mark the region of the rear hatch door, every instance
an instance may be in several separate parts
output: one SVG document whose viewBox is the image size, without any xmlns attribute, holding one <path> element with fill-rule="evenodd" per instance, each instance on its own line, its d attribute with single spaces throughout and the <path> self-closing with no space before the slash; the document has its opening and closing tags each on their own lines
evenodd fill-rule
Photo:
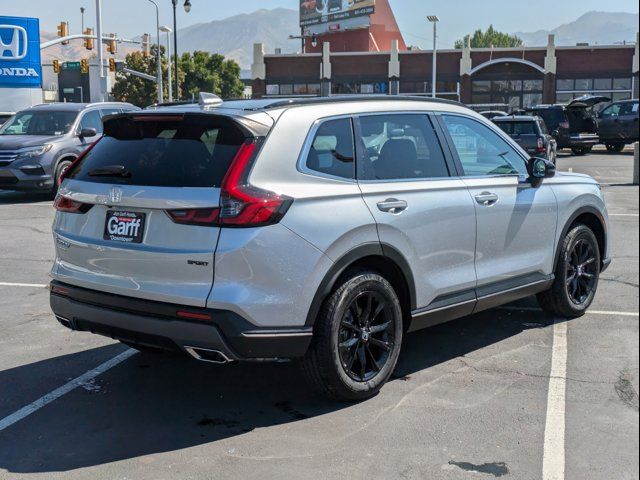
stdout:
<svg viewBox="0 0 640 480">
<path fill-rule="evenodd" d="M 243 143 L 254 134 L 248 127 L 228 116 L 205 114 L 146 113 L 114 116 L 105 121 L 105 134 L 84 157 L 67 172 L 56 202 L 59 210 L 54 223 L 57 257 L 51 276 L 62 282 L 117 294 L 185 305 L 204 307 L 214 279 L 214 255 L 220 231 L 215 222 L 220 203 L 220 186 L 229 166 Z"/>
</svg>

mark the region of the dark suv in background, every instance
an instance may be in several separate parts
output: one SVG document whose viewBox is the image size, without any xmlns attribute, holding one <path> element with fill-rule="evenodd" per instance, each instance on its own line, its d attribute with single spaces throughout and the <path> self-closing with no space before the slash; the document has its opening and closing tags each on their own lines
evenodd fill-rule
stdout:
<svg viewBox="0 0 640 480">
<path fill-rule="evenodd" d="M 600 143 L 597 118 L 592 108 L 597 104 L 612 101 L 609 97 L 586 95 L 572 101 L 565 105 L 556 104 L 552 105 L 540 105 L 526 109 L 526 113 L 542 117 L 547 127 L 556 139 L 558 149 L 570 148 L 575 155 L 583 155 L 590 152 L 594 146 Z"/>
<path fill-rule="evenodd" d="M 533 157 L 540 157 L 545 158 L 555 164 L 557 155 L 557 143 L 555 139 L 549 132 L 543 119 L 537 116 L 515 115 L 499 116 L 492 118 L 492 121 L 502 130 L 512 138 L 529 154 Z"/>
<path fill-rule="evenodd" d="M 638 141 L 639 137 L 639 100 L 627 100 L 613 103 L 604 109 L 598 116 L 598 124 L 600 140 L 610 152 L 619 152 L 623 150 L 625 145 Z"/>
<path fill-rule="evenodd" d="M 18 112 L 0 127 L 0 190 L 39 191 L 56 193 L 59 177 L 71 164 L 102 132 L 102 118 L 107 115 L 129 112 L 140 109 L 130 104 L 113 102 L 88 104 L 66 103 L 43 104 Z"/>
</svg>

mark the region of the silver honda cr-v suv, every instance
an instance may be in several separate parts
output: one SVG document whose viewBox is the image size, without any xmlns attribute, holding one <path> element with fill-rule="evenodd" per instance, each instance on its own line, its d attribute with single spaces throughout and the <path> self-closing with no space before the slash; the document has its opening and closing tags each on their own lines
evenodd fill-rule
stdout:
<svg viewBox="0 0 640 480">
<path fill-rule="evenodd" d="M 404 334 L 535 294 L 544 310 L 565 317 L 580 317 L 593 301 L 600 272 L 608 266 L 608 218 L 600 186 L 590 176 L 555 173 L 555 166 L 542 159 L 531 159 L 507 135 L 483 117 L 456 103 L 405 97 L 372 97 L 212 102 L 117 115 L 104 120 L 104 135 L 67 171 L 56 200 L 57 213 L 53 229 L 57 255 L 51 275 L 51 306 L 58 320 L 68 328 L 110 336 L 138 349 L 165 349 L 185 352 L 199 360 L 221 363 L 253 360 L 300 359 L 306 376 L 322 391 L 338 399 L 357 400 L 375 395 L 394 370 Z"/>
</svg>

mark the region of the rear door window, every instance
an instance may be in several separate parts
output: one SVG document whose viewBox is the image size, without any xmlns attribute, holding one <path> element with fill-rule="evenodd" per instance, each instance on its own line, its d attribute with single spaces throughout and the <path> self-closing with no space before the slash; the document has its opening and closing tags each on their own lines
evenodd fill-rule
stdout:
<svg viewBox="0 0 640 480">
<path fill-rule="evenodd" d="M 430 120 L 426 115 L 411 114 L 381 115 L 363 116 L 359 118 L 360 132 L 358 140 L 365 157 L 359 162 L 358 175 L 359 180 L 400 180 L 437 178 L 448 177 L 449 173 L 442 150 Z"/>
<path fill-rule="evenodd" d="M 306 159 L 306 168 L 311 171 L 331 176 L 347 179 L 355 179 L 355 161 L 352 123 L 349 118 L 326 121 L 320 125 L 315 134 Z"/>
<path fill-rule="evenodd" d="M 219 187 L 232 161 L 245 139 L 244 135 L 231 119 L 210 115 L 186 115 L 183 117 L 159 117 L 155 120 L 152 116 L 122 117 L 107 121 L 105 125 L 105 134 L 94 147 L 68 174 L 67 178 L 97 183 L 167 187 Z"/>
</svg>

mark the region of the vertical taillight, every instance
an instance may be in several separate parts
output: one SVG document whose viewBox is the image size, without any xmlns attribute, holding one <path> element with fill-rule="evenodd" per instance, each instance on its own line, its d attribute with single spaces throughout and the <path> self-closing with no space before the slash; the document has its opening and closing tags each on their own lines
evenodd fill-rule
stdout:
<svg viewBox="0 0 640 480">
<path fill-rule="evenodd" d="M 544 140 L 540 137 L 538 137 L 537 140 L 537 152 L 540 153 L 544 153 L 545 151 Z"/>
<path fill-rule="evenodd" d="M 251 227 L 267 225 L 277 223 L 284 215 L 292 202 L 291 198 L 250 186 L 247 181 L 253 162 L 258 145 L 256 140 L 251 140 L 244 143 L 239 150 L 222 182 L 220 207 L 220 222 L 221 226 Z"/>
<path fill-rule="evenodd" d="M 247 181 L 258 147 L 258 139 L 249 139 L 241 145 L 230 166 L 221 184 L 220 203 L 220 208 L 170 210 L 166 212 L 174 222 L 180 224 L 244 228 L 269 225 L 279 222 L 286 212 L 292 202 L 290 198 L 251 186 Z"/>
</svg>

